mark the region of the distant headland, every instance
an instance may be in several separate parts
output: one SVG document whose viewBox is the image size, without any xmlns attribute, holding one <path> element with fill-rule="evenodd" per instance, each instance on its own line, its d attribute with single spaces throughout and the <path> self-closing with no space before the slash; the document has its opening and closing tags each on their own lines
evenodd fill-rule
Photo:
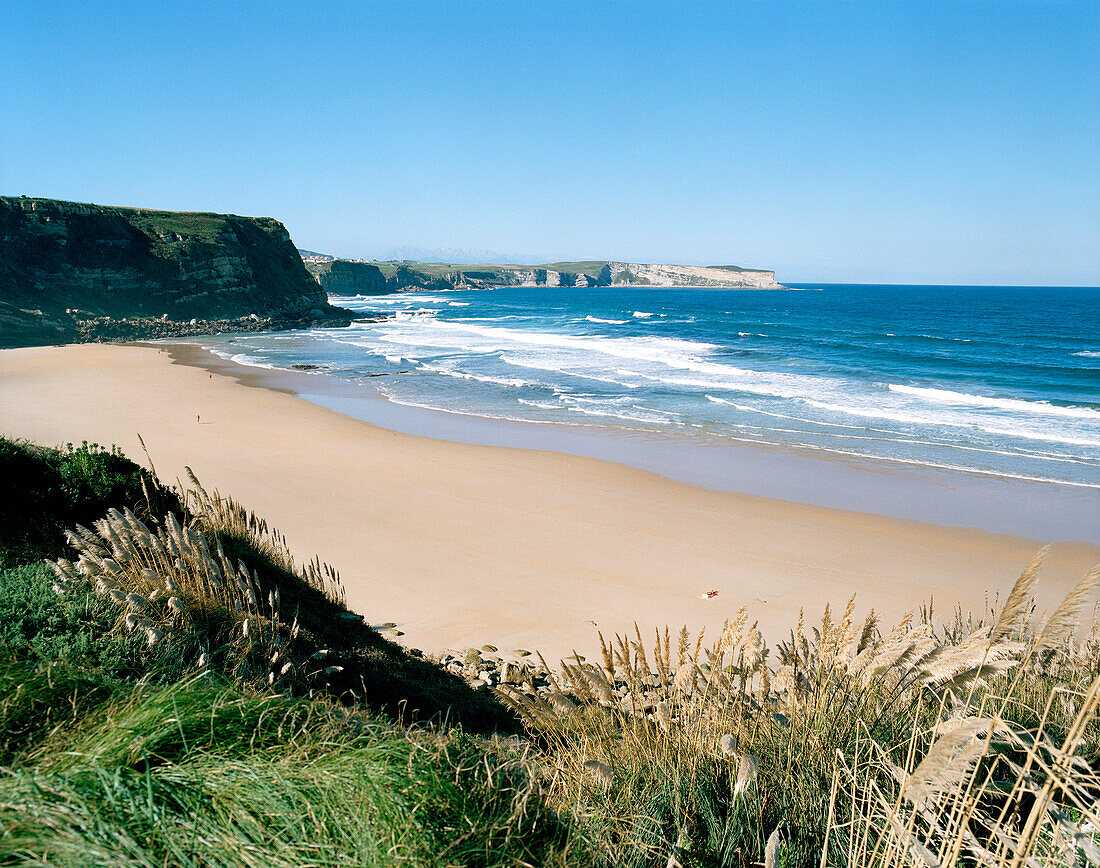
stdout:
<svg viewBox="0 0 1100 868">
<path fill-rule="evenodd" d="M 683 286 L 744 289 L 785 289 L 774 280 L 774 272 L 728 265 L 716 266 L 695 266 L 633 263 L 618 261 L 591 261 L 557 262 L 540 265 L 433 263 L 402 260 L 373 261 L 340 259 L 311 251 L 300 250 L 307 268 L 327 291 L 337 294 L 372 294 L 383 291 L 418 289 L 483 288 L 494 286 L 599 287 L 668 287 Z"/>
</svg>

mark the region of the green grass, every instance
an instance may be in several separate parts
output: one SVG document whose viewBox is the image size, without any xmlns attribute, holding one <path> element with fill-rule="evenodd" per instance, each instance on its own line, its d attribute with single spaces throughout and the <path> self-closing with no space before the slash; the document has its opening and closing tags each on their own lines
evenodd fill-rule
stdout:
<svg viewBox="0 0 1100 868">
<path fill-rule="evenodd" d="M 138 687 L 125 694 L 82 702 L 81 691 L 95 691 L 99 685 L 66 683 L 78 713 L 56 725 L 25 760 L 0 779 L 0 851 L 4 864 L 136 866 L 168 865 L 281 866 L 316 865 L 469 865 L 572 864 L 568 827 L 540 805 L 523 767 L 461 734 L 444 735 L 396 729 L 366 715 L 318 701 L 252 693 L 205 675 L 172 686 Z M 33 696 L 40 708 L 56 704 L 58 691 L 42 690 Z"/>
<path fill-rule="evenodd" d="M 106 213 L 117 212 L 124 216 L 132 225 L 149 235 L 160 233 L 177 233 L 193 241 L 212 241 L 230 225 L 227 218 L 235 216 L 208 212 L 170 211 L 133 207 L 93 205 Z M 75 203 L 62 200 L 31 198 L 0 197 L 19 208 L 19 202 L 36 202 L 51 206 L 76 208 L 89 207 L 90 203 Z"/>
</svg>

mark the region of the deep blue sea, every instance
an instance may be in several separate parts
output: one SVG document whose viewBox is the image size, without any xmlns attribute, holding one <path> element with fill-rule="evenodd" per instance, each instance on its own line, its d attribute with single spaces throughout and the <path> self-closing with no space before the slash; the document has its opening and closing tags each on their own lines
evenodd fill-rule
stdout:
<svg viewBox="0 0 1100 868">
<path fill-rule="evenodd" d="M 541 423 L 637 430 L 713 442 L 769 444 L 808 453 L 925 466 L 1100 489 L 1100 288 L 818 285 L 795 291 L 750 291 L 703 289 L 515 288 L 332 298 L 333 303 L 366 313 L 386 313 L 387 320 L 340 329 L 211 338 L 202 344 L 237 362 L 279 368 L 317 364 L 326 375 L 365 380 L 393 402 L 460 413 Z"/>
</svg>

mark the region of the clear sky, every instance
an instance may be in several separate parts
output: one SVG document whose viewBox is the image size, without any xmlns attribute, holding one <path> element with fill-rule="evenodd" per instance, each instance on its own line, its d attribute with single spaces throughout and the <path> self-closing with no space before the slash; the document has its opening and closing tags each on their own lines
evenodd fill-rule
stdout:
<svg viewBox="0 0 1100 868">
<path fill-rule="evenodd" d="M 1100 284 L 1100 2 L 697 3 L 685 2 L 172 2 L 4 0 L 0 22 L 0 193 L 163 208 L 274 216 L 285 223 L 299 246 L 349 257 L 385 255 L 399 248 L 484 250 L 532 257 L 738 264 L 774 268 L 780 281 Z"/>
</svg>

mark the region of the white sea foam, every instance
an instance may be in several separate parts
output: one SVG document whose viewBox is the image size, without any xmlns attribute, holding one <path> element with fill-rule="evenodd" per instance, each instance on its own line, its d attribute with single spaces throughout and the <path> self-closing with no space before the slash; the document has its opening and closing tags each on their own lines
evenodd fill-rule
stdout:
<svg viewBox="0 0 1100 868">
<path fill-rule="evenodd" d="M 617 325 L 626 324 L 629 320 L 606 319 L 594 317 L 590 315 L 586 315 L 584 319 L 589 322 L 605 324 L 613 324 Z"/>
<path fill-rule="evenodd" d="M 994 449 L 967 445 L 958 439 L 932 436 L 917 440 L 899 436 L 899 431 L 856 425 L 847 425 L 768 411 L 709 395 L 705 398 L 714 403 L 731 406 L 739 410 L 812 425 L 890 435 L 886 437 L 868 438 L 853 434 L 838 434 L 829 432 L 807 431 L 799 429 L 799 433 L 854 439 L 867 439 L 987 453 L 1038 460 L 1075 464 L 1088 464 L 1093 463 L 1088 459 L 1065 454 L 1024 448 L 1006 449 Z M 1029 435 L 1006 429 L 979 428 L 984 432 L 1002 436 L 1009 436 L 1048 441 L 1052 440 L 1050 435 Z M 1064 438 L 1057 441 L 1067 445 L 1100 446 L 1100 441 L 1080 440 Z M 828 405 L 831 409 L 850 414 L 857 414 L 852 408 L 841 408 L 835 405 Z M 950 426 L 945 427 L 971 428 L 976 426 L 964 425 Z M 783 429 L 760 429 L 782 431 Z"/>
<path fill-rule="evenodd" d="M 501 360 L 508 364 L 524 368 L 540 370 L 565 376 L 605 383 L 620 387 L 632 389 L 640 388 L 641 384 L 633 383 L 579 370 L 571 370 L 565 367 L 557 366 L 543 362 L 524 359 L 508 354 L 500 354 Z M 630 375 L 629 371 L 624 375 Z"/>
<path fill-rule="evenodd" d="M 648 412 L 635 413 L 623 412 L 614 407 L 587 407 L 572 405 L 566 407 L 567 411 L 590 416 L 618 419 L 624 421 L 649 424 L 669 425 L 674 423 L 671 420 Z"/>
<path fill-rule="evenodd" d="M 1090 406 L 1061 406 L 1039 400 L 983 395 L 980 389 L 958 391 L 907 385 L 896 372 L 897 383 L 873 383 L 804 362 L 767 371 L 734 366 L 720 345 L 684 338 L 624 335 L 616 328 L 585 336 L 585 323 L 619 326 L 632 321 L 574 313 L 575 319 L 541 311 L 474 318 L 453 309 L 470 305 L 427 292 L 388 299 L 369 297 L 353 300 L 356 308 L 393 311 L 394 317 L 378 323 L 363 323 L 343 332 L 344 339 L 320 331 L 313 339 L 351 345 L 400 365 L 410 360 L 429 376 L 392 384 L 400 403 L 458 412 L 465 401 L 471 413 L 496 418 L 530 418 L 531 407 L 549 414 L 538 421 L 571 416 L 600 417 L 629 426 L 692 425 L 691 401 L 703 399 L 738 412 L 706 414 L 705 436 L 734 436 L 749 442 L 770 441 L 818 451 L 869 458 L 899 456 L 889 460 L 974 471 L 971 463 L 999 475 L 1036 479 L 1031 461 L 1082 467 L 1071 479 L 1090 481 L 1087 474 L 1098 465 L 1100 411 Z M 503 389 L 463 389 L 446 386 L 444 378 L 482 382 Z M 750 329 L 770 325 L 757 319 L 743 319 L 741 337 L 768 336 Z M 253 360 L 269 367 L 260 356 L 237 352 L 245 364 Z M 554 390 L 557 399 L 542 397 L 527 387 Z M 293 358 L 293 349 L 278 347 L 276 359 Z M 1073 353 L 1082 358 L 1100 358 L 1100 352 L 1089 350 Z M 657 314 L 638 310 L 633 319 L 657 318 Z M 792 338 L 776 323 L 773 332 Z M 683 321 L 683 314 L 663 325 Z"/>
<path fill-rule="evenodd" d="M 887 384 L 890 391 L 915 397 L 930 402 L 1012 411 L 1024 413 L 1092 420 L 1100 423 L 1100 411 L 1086 407 L 1054 405 L 1044 402 L 1004 398 L 997 398 L 932 388 L 925 388 L 894 384 Z"/>
<path fill-rule="evenodd" d="M 423 363 L 419 365 L 418 370 L 442 375 L 454 378 L 516 388 L 533 387 L 544 385 L 536 381 L 531 381 L 518 378 L 497 377 L 492 375 L 476 374 L 442 366 Z"/>
<path fill-rule="evenodd" d="M 939 413 L 930 416 L 877 407 L 840 405 L 808 399 L 802 399 L 808 404 L 817 408 L 849 415 L 899 422 L 905 424 L 925 426 L 938 426 L 979 430 L 990 434 L 1056 443 L 1072 446 L 1100 447 L 1100 440 L 1079 437 L 1061 430 L 1027 428 L 1027 420 L 1021 420 L 1013 426 L 1010 420 L 998 427 L 991 427 L 982 420 L 964 416 L 949 417 Z"/>
<path fill-rule="evenodd" d="M 570 350 L 585 354 L 597 353 L 618 358 L 670 363 L 690 361 L 696 356 L 718 349 L 717 345 L 695 341 L 671 338 L 648 337 L 613 338 L 560 333 L 527 331 L 509 328 L 471 325 L 468 321 L 460 322 L 432 319 L 429 329 L 405 337 L 414 339 L 446 332 L 459 332 L 478 336 L 501 350 L 517 345 Z"/>
<path fill-rule="evenodd" d="M 706 399 L 711 402 L 730 406 L 742 411 L 751 412 L 776 418 L 816 425 L 854 430 L 880 430 L 878 429 L 868 429 L 864 426 L 827 422 L 763 410 L 706 394 Z M 883 429 L 883 433 L 893 433 Z"/>
<path fill-rule="evenodd" d="M 629 404 L 634 400 L 632 396 L 608 396 L 580 395 L 563 393 L 558 396 L 560 401 L 569 404 Z"/>
<path fill-rule="evenodd" d="M 217 347 L 203 346 L 204 349 L 225 360 L 244 366 L 275 370 L 279 370 L 278 367 L 266 361 L 261 357 L 247 353 L 234 352 Z"/>
</svg>

